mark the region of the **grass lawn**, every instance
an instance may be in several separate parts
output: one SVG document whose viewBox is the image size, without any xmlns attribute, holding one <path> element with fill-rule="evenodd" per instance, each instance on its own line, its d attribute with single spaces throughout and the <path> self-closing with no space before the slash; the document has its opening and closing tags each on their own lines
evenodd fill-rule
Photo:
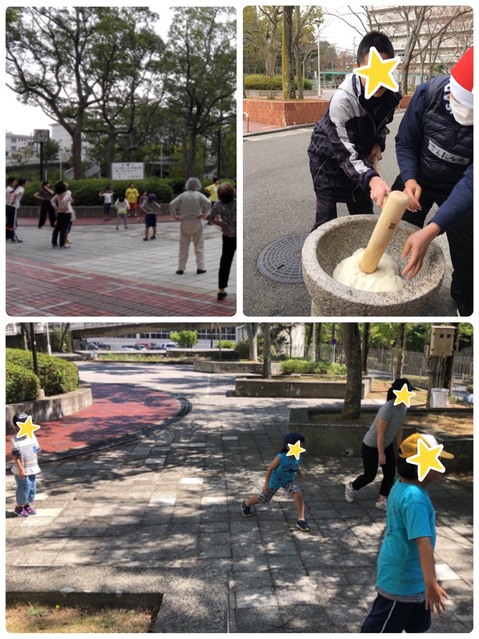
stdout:
<svg viewBox="0 0 479 639">
<path fill-rule="evenodd" d="M 11 633 L 148 633 L 152 622 L 152 611 L 141 609 L 134 609 L 130 610 L 109 608 L 101 609 L 92 609 L 88 608 L 39 605 L 31 603 L 7 606 L 6 613 L 6 630 Z"/>
</svg>

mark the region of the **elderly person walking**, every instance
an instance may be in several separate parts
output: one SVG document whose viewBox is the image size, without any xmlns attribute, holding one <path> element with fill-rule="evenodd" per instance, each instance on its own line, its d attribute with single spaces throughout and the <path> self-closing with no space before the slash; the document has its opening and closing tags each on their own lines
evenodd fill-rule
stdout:
<svg viewBox="0 0 479 639">
<path fill-rule="evenodd" d="M 179 275 L 183 274 L 187 264 L 190 242 L 193 241 L 195 251 L 197 268 L 197 274 L 201 274 L 206 272 L 204 256 L 204 247 L 203 220 L 209 211 L 211 204 L 207 197 L 201 193 L 201 184 L 199 180 L 193 177 L 188 179 L 185 186 L 186 190 L 172 201 L 169 206 L 170 214 L 177 220 L 181 222 L 180 229 L 179 261 L 177 273 Z"/>
</svg>

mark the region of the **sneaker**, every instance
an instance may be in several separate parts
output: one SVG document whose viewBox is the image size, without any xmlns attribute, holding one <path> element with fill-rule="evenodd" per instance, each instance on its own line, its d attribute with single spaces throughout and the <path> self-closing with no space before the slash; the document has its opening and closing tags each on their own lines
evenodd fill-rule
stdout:
<svg viewBox="0 0 479 639">
<path fill-rule="evenodd" d="M 375 507 L 381 510 L 386 511 L 387 509 L 387 500 L 377 500 L 375 504 Z"/>
<path fill-rule="evenodd" d="M 37 513 L 37 512 L 33 507 L 28 504 L 27 503 L 24 507 L 24 509 L 28 514 L 29 515 L 36 515 Z"/>
<path fill-rule="evenodd" d="M 29 515 L 29 514 L 24 507 L 16 507 L 14 511 L 14 514 L 19 517 L 28 517 Z"/>
<path fill-rule="evenodd" d="M 184 271 L 179 269 L 179 270 L 176 271 L 176 274 L 180 275 L 184 273 Z"/>
<path fill-rule="evenodd" d="M 345 486 L 345 500 L 349 503 L 353 503 L 354 499 L 354 490 L 350 481 Z"/>
<path fill-rule="evenodd" d="M 143 241 L 148 241 L 148 238 L 143 238 Z"/>
<path fill-rule="evenodd" d="M 310 530 L 310 528 L 306 520 L 298 520 L 296 523 L 297 527 L 302 531 L 305 532 L 309 532 Z"/>
<path fill-rule="evenodd" d="M 61 249 L 59 250 L 64 249 L 69 249 L 72 247 L 68 244 L 65 244 L 65 245 L 58 247 Z"/>
<path fill-rule="evenodd" d="M 73 244 L 73 241 L 69 240 L 66 240 L 65 243 L 66 244 L 70 245 Z"/>
<path fill-rule="evenodd" d="M 149 239 L 151 240 L 155 240 L 156 238 L 156 236 L 153 236 Z"/>
<path fill-rule="evenodd" d="M 199 269 L 198 267 L 197 272 L 197 274 L 202 274 L 206 273 L 206 269 Z"/>
<path fill-rule="evenodd" d="M 244 501 L 241 505 L 241 510 L 242 514 L 244 517 L 248 517 L 252 516 L 251 507 L 246 505 Z"/>
</svg>

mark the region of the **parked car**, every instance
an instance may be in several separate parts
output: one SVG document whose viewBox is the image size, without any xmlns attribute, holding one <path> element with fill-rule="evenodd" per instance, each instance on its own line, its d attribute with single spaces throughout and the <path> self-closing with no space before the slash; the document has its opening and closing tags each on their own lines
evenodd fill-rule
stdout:
<svg viewBox="0 0 479 639">
<path fill-rule="evenodd" d="M 105 350 L 111 350 L 111 346 L 110 345 L 100 341 L 92 341 L 91 344 L 95 345 L 98 349 Z"/>
<path fill-rule="evenodd" d="M 165 342 L 167 343 L 163 343 L 159 344 L 159 348 L 168 350 L 171 349 L 179 348 L 177 343 L 173 342 Z"/>
<path fill-rule="evenodd" d="M 133 347 L 137 350 L 150 350 L 150 348 L 151 348 L 149 343 L 136 343 Z"/>
<path fill-rule="evenodd" d="M 135 350 L 134 346 L 130 345 L 123 345 L 122 347 L 121 345 L 121 350 L 130 351 L 135 351 Z"/>
<path fill-rule="evenodd" d="M 87 349 L 85 350 L 99 350 L 98 346 L 93 342 L 86 342 L 85 348 Z"/>
</svg>

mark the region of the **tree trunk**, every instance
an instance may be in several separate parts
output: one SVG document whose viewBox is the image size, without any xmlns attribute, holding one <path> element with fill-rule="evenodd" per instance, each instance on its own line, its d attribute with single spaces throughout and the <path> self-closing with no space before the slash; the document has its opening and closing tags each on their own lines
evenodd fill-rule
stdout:
<svg viewBox="0 0 479 639">
<path fill-rule="evenodd" d="M 362 373 L 367 376 L 368 373 L 368 359 L 370 343 L 370 323 L 363 323 L 362 350 Z"/>
<path fill-rule="evenodd" d="M 271 349 L 271 323 L 263 323 L 262 326 L 264 340 L 263 353 L 263 378 L 269 379 L 272 375 L 272 371 L 271 362 L 272 358 Z"/>
<path fill-rule="evenodd" d="M 399 333 L 397 341 L 397 357 L 396 366 L 394 374 L 394 378 L 398 379 L 403 377 L 404 367 L 404 360 L 406 345 L 407 331 L 407 327 L 406 323 L 401 323 L 399 326 Z"/>
<path fill-rule="evenodd" d="M 444 375 L 444 388 L 448 388 L 450 393 L 452 392 L 453 378 L 454 360 L 458 349 L 459 343 L 459 327 L 457 327 L 455 332 L 453 348 L 452 356 L 446 358 L 445 368 Z"/>
<path fill-rule="evenodd" d="M 362 382 L 361 367 L 361 345 L 360 340 L 359 327 L 357 323 L 346 323 L 341 325 L 343 348 L 344 348 L 347 370 L 347 379 L 345 395 L 342 412 L 342 416 L 346 418 L 356 418 L 360 415 L 361 409 Z"/>
<path fill-rule="evenodd" d="M 258 324 L 254 323 L 247 323 L 246 328 L 248 336 L 249 344 L 249 359 L 257 363 L 258 359 L 257 334 L 258 332 Z"/>
<path fill-rule="evenodd" d="M 295 6 L 296 20 L 296 25 L 297 33 L 294 39 L 294 46 L 293 44 L 295 66 L 295 70 L 297 81 L 297 95 L 298 99 L 304 99 L 303 72 L 303 67 L 301 61 L 301 52 L 299 42 L 301 31 L 301 10 L 300 6 Z"/>
<path fill-rule="evenodd" d="M 287 100 L 295 98 L 294 83 L 294 64 L 292 50 L 293 11 L 294 7 L 292 6 L 283 6 L 283 22 L 282 45 L 282 79 L 283 99 Z"/>
</svg>

